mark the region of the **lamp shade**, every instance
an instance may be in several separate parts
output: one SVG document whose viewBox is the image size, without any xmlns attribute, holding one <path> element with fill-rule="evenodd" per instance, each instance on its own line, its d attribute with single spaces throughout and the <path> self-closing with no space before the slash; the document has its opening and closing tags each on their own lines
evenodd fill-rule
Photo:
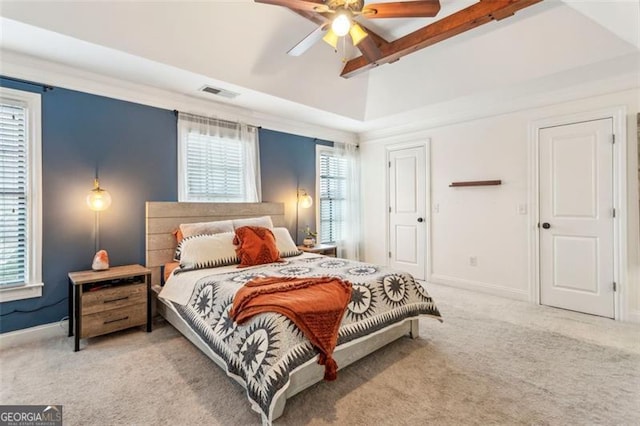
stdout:
<svg viewBox="0 0 640 426">
<path fill-rule="evenodd" d="M 356 23 L 355 22 L 349 31 L 350 35 L 354 46 L 357 46 L 362 40 L 368 36 L 368 34 L 364 31 L 362 27 Z"/>
<path fill-rule="evenodd" d="M 335 49 L 337 49 L 337 45 L 339 38 L 337 34 L 330 28 L 329 29 L 323 38 L 323 42 L 324 41 Z"/>
<path fill-rule="evenodd" d="M 313 200 L 311 196 L 305 192 L 303 195 L 300 195 L 298 203 L 301 208 L 310 208 L 313 204 Z"/>
<path fill-rule="evenodd" d="M 87 206 L 92 210 L 97 211 L 101 211 L 105 210 L 110 206 L 112 201 L 111 196 L 107 190 L 100 188 L 98 179 L 96 178 L 94 181 L 94 187 L 89 193 L 86 198 Z"/>
</svg>

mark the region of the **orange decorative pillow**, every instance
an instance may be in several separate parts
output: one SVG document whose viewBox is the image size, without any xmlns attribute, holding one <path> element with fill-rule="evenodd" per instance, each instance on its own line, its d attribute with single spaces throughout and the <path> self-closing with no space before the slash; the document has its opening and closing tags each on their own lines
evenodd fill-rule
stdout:
<svg viewBox="0 0 640 426">
<path fill-rule="evenodd" d="M 254 226 L 243 226 L 235 229 L 235 236 L 233 243 L 238 246 L 235 251 L 240 260 L 240 265 L 237 267 L 244 267 L 282 261 L 278 250 L 273 232 L 269 228 Z"/>
<path fill-rule="evenodd" d="M 184 238 L 184 236 L 182 232 L 179 228 L 176 228 L 172 233 L 174 236 L 176 240 L 177 244 L 181 244 L 180 243 Z"/>
<path fill-rule="evenodd" d="M 164 280 L 163 283 L 167 283 L 166 282 L 169 278 L 174 270 L 175 269 L 180 267 L 180 262 L 173 261 L 175 262 L 169 262 L 164 264 L 164 269 L 163 276 Z"/>
<path fill-rule="evenodd" d="M 180 244 L 184 238 L 182 231 L 178 228 L 172 232 L 176 240 L 177 244 L 173 259 L 174 261 L 179 262 L 181 254 L 180 250 L 181 244 Z"/>
</svg>

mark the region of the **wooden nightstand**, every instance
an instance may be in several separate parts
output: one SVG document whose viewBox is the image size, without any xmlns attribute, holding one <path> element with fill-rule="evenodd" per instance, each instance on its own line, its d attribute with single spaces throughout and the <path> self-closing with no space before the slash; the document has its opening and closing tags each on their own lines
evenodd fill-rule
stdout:
<svg viewBox="0 0 640 426">
<path fill-rule="evenodd" d="M 319 244 L 312 247 L 298 246 L 298 249 L 307 252 L 321 254 L 332 257 L 337 257 L 337 246 L 329 244 Z"/>
<path fill-rule="evenodd" d="M 74 350 L 78 352 L 80 339 L 97 336 L 132 327 L 146 324 L 146 331 L 151 333 L 151 270 L 138 265 L 128 265 L 111 268 L 103 271 L 82 271 L 69 273 L 69 336 L 75 335 L 75 343 Z"/>
</svg>

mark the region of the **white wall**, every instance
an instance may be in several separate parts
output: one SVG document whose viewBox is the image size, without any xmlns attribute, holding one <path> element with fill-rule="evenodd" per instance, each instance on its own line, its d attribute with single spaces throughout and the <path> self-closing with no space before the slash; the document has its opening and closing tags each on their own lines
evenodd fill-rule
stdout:
<svg viewBox="0 0 640 426">
<path fill-rule="evenodd" d="M 564 72 L 570 73 L 578 81 L 592 81 L 595 77 L 590 66 L 637 52 L 637 47 L 626 42 L 580 13 L 558 1 L 545 1 L 520 11 L 515 16 L 496 22 L 492 22 L 461 35 L 436 44 L 422 51 L 404 57 L 398 62 L 373 70 L 369 74 L 366 119 L 371 120 L 425 106 L 427 102 L 433 104 L 471 95 L 523 85 Z M 610 76 L 623 71 L 616 68 L 606 70 Z M 551 84 L 556 84 L 558 89 L 562 88 L 562 79 L 556 78 Z M 608 4 L 604 7 L 617 11 L 621 8 Z M 633 21 L 627 26 L 633 29 Z"/>
<path fill-rule="evenodd" d="M 410 135 L 399 135 L 388 139 L 361 141 L 364 213 L 363 220 L 365 237 L 363 251 L 366 262 L 387 263 L 384 231 L 386 227 L 385 200 L 386 148 L 393 143 L 431 139 L 431 271 L 430 280 L 525 300 L 530 300 L 529 256 L 531 232 L 529 222 L 530 207 L 528 203 L 530 167 L 529 127 L 533 121 L 549 117 L 588 111 L 617 106 L 627 106 L 628 161 L 627 170 L 628 199 L 627 224 L 628 251 L 627 282 L 621 285 L 628 304 L 623 307 L 624 319 L 640 321 L 640 247 L 638 208 L 638 156 L 636 134 L 636 117 L 640 103 L 640 90 L 636 88 L 619 92 L 427 129 Z M 469 188 L 448 188 L 451 181 L 501 179 L 502 186 Z M 477 256 L 477 267 L 472 267 L 469 263 L 469 256 Z M 519 205 L 526 206 L 526 214 L 519 214 Z"/>
</svg>

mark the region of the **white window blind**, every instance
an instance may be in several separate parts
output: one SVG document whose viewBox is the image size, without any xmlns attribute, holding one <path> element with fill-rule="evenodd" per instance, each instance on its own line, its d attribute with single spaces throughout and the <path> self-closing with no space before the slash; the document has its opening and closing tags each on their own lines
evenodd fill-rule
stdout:
<svg viewBox="0 0 640 426">
<path fill-rule="evenodd" d="M 343 157 L 336 156 L 327 151 L 321 151 L 319 158 L 319 208 L 320 230 L 319 234 L 321 243 L 333 243 L 341 239 L 341 232 L 345 218 L 346 199 L 347 189 L 347 160 Z"/>
<path fill-rule="evenodd" d="M 41 94 L 0 87 L 0 302 L 4 302 L 42 296 L 42 256 L 41 157 Z"/>
<path fill-rule="evenodd" d="M 204 135 L 194 132 L 190 132 L 187 141 L 187 155 L 186 166 L 187 192 L 191 201 L 244 201 L 246 197 L 243 185 L 245 164 L 242 149 L 242 142 L 230 140 Z"/>
<path fill-rule="evenodd" d="M 25 284 L 27 271 L 27 243 L 28 207 L 27 203 L 28 189 L 27 124 L 26 126 L 27 110 L 24 106 L 3 101 L 0 105 L 0 289 Z"/>
<path fill-rule="evenodd" d="M 180 139 L 179 180 L 179 201 L 212 202 L 254 202 L 259 201 L 258 141 L 257 128 L 237 123 L 180 113 L 178 122 Z"/>
</svg>

